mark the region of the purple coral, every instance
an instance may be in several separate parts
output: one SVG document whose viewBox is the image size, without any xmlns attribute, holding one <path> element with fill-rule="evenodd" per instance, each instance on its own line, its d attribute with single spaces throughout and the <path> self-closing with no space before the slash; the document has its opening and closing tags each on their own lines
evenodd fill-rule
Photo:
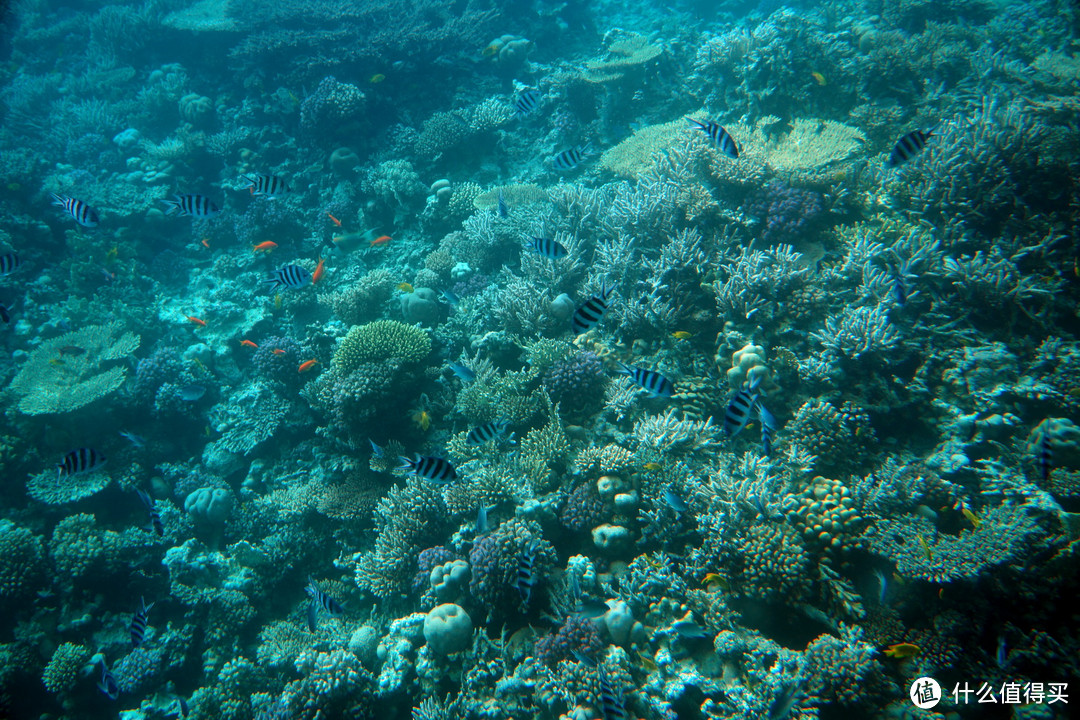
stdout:
<svg viewBox="0 0 1080 720">
<path fill-rule="evenodd" d="M 604 646 L 593 621 L 581 616 L 570 615 L 556 634 L 546 636 L 537 641 L 535 645 L 536 657 L 546 665 L 553 666 L 561 660 L 578 655 L 588 657 L 595 656 Z"/>
<path fill-rule="evenodd" d="M 272 336 L 266 338 L 260 342 L 252 357 L 252 363 L 261 377 L 289 387 L 298 387 L 306 379 L 297 372 L 298 365 L 305 359 L 301 357 L 301 348 L 296 342 L 286 337 Z"/>
<path fill-rule="evenodd" d="M 585 482 L 571 492 L 560 514 L 560 520 L 563 525 L 573 530 L 578 531 L 590 529 L 602 523 L 606 519 L 605 504 L 596 491 L 593 483 Z"/>
<path fill-rule="evenodd" d="M 419 570 L 413 580 L 413 588 L 419 592 L 427 588 L 429 584 L 431 571 L 436 567 L 456 559 L 454 553 L 442 545 L 423 550 L 419 553 L 417 558 Z"/>
<path fill-rule="evenodd" d="M 745 210 L 747 214 L 758 219 L 761 223 L 759 238 L 764 245 L 792 244 L 813 234 L 823 225 L 825 210 L 822 195 L 814 191 L 793 187 L 781 182 L 773 182 L 750 196 Z"/>
<path fill-rule="evenodd" d="M 167 382 L 176 381 L 184 369 L 179 352 L 172 348 L 162 348 L 157 350 L 150 356 L 139 361 L 136 367 L 134 382 L 134 395 L 137 400 L 144 402 L 153 401 L 160 387 Z"/>
<path fill-rule="evenodd" d="M 599 409 L 605 387 L 608 380 L 601 362 L 596 354 L 588 351 L 583 351 L 566 357 L 555 362 L 544 375 L 543 384 L 553 402 L 559 403 L 562 410 L 568 418 L 579 418 L 586 417 Z"/>
<path fill-rule="evenodd" d="M 364 93 L 355 85 L 339 82 L 334 76 L 328 76 L 322 80 L 316 89 L 302 101 L 300 108 L 300 121 L 301 129 L 315 138 L 341 139 L 356 128 L 358 119 L 365 116 L 366 99 Z"/>
</svg>

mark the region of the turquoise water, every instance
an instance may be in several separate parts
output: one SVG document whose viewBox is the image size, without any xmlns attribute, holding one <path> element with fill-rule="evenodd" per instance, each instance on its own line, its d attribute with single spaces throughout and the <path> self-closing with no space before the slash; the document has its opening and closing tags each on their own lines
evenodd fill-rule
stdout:
<svg viewBox="0 0 1080 720">
<path fill-rule="evenodd" d="M 1066 2 L 601 3 L 156 1 L 116 4 L 21 0 L 5 6 L 0 51 L 0 402 L 0 718 L 560 719 L 1069 718 L 1078 665 L 1076 542 L 1080 525 L 1080 293 L 1078 287 L 1080 9 Z"/>
</svg>

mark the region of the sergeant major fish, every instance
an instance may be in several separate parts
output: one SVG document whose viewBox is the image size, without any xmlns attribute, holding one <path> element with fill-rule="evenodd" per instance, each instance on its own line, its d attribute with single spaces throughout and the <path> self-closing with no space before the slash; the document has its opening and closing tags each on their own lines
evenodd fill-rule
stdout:
<svg viewBox="0 0 1080 720">
<path fill-rule="evenodd" d="M 487 422 L 470 430 L 466 436 L 465 441 L 467 445 L 478 445 L 483 444 L 498 438 L 504 433 L 508 426 L 508 422 L 500 419 Z"/>
<path fill-rule="evenodd" d="M 530 249 L 543 257 L 553 260 L 557 260 L 566 257 L 569 251 L 566 247 L 557 241 L 551 238 L 532 236 L 529 245 Z"/>
<path fill-rule="evenodd" d="M 627 376 L 636 384 L 643 389 L 652 397 L 671 398 L 674 394 L 674 385 L 668 378 L 657 372 L 619 362 L 619 373 Z"/>
<path fill-rule="evenodd" d="M 144 598 L 140 596 L 140 606 L 133 616 L 129 627 L 129 631 L 133 647 L 136 648 L 143 644 L 148 624 L 148 612 L 153 607 L 154 603 L 147 605 Z"/>
<path fill-rule="evenodd" d="M 315 604 L 334 616 L 343 614 L 345 610 L 344 605 L 319 588 L 313 578 L 309 576 L 307 585 L 305 591 Z"/>
<path fill-rule="evenodd" d="M 896 167 L 910 160 L 924 150 L 928 141 L 933 135 L 935 127 L 925 131 L 918 129 L 914 130 L 902 136 L 891 151 L 886 163 L 887 167 Z"/>
<path fill-rule="evenodd" d="M 399 455 L 399 459 L 404 463 L 398 469 L 405 469 L 409 473 L 440 484 L 449 484 L 456 480 L 458 476 L 455 469 L 451 463 L 442 458 L 431 456 L 421 456 L 417 454 L 413 460 Z"/>
<path fill-rule="evenodd" d="M 300 288 L 312 282 L 312 273 L 303 267 L 295 264 L 288 264 L 271 273 L 271 277 L 266 282 L 271 290 L 281 287 L 292 289 Z"/>
<path fill-rule="evenodd" d="M 57 474 L 57 479 L 67 476 L 72 476 L 92 472 L 101 468 L 106 462 L 105 456 L 92 448 L 83 447 L 72 451 L 65 455 L 61 463 L 56 464 Z"/>
<path fill-rule="evenodd" d="M 98 681 L 97 686 L 102 693 L 111 700 L 117 700 L 120 694 L 120 688 L 115 678 L 109 670 L 103 656 L 100 660 L 102 671 L 101 679 Z"/>
<path fill-rule="evenodd" d="M 591 147 L 590 143 L 585 143 L 562 151 L 555 156 L 552 161 L 554 168 L 558 170 L 565 171 L 573 170 L 585 160 L 595 154 Z"/>
<path fill-rule="evenodd" d="M 15 271 L 21 264 L 19 256 L 16 253 L 13 252 L 0 255 L 0 275 L 8 275 Z"/>
<path fill-rule="evenodd" d="M 527 608 L 531 597 L 533 586 L 535 582 L 534 569 L 535 560 L 538 550 L 538 544 L 534 537 L 519 556 L 518 566 L 515 585 L 522 600 L 522 606 Z"/>
<path fill-rule="evenodd" d="M 602 284 L 600 292 L 587 299 L 582 305 L 575 309 L 571 319 L 571 328 L 575 336 L 586 332 L 600 323 L 610 307 L 610 298 L 615 288 Z"/>
<path fill-rule="evenodd" d="M 292 189 L 283 179 L 277 176 L 269 174 L 260 174 L 252 176 L 244 175 L 240 176 L 252 185 L 248 188 L 253 196 L 264 196 L 269 199 L 273 199 L 291 193 Z"/>
<path fill-rule="evenodd" d="M 150 519 L 147 529 L 152 529 L 161 538 L 164 533 L 164 526 L 158 510 L 156 506 L 156 501 L 143 490 L 136 488 L 136 493 L 148 511 Z"/>
<path fill-rule="evenodd" d="M 53 205 L 63 207 L 80 226 L 91 228 L 96 227 L 99 223 L 99 217 L 95 210 L 86 203 L 80 200 L 67 196 L 56 194 L 51 195 Z"/>
<path fill-rule="evenodd" d="M 538 109 L 541 103 L 542 95 L 538 90 L 532 89 L 526 89 L 519 94 L 514 103 L 515 116 L 519 118 L 525 117 Z"/>
<path fill-rule="evenodd" d="M 177 213 L 199 219 L 210 219 L 220 214 L 220 209 L 208 198 L 199 194 L 174 194 L 174 200 L 162 200 L 168 207 L 167 214 Z"/>
<path fill-rule="evenodd" d="M 761 404 L 759 400 L 760 394 L 758 390 L 762 376 L 758 375 L 751 379 L 749 383 L 738 391 L 730 402 L 725 412 L 723 425 L 724 431 L 729 437 L 735 437 L 746 425 L 756 412 L 763 427 L 767 425 L 770 430 L 775 429 L 775 420 Z"/>
<path fill-rule="evenodd" d="M 737 145 L 734 139 L 727 130 L 715 121 L 711 120 L 704 122 L 691 118 L 687 118 L 691 125 L 705 133 L 716 145 L 724 154 L 733 159 L 737 159 L 740 153 Z"/>
</svg>

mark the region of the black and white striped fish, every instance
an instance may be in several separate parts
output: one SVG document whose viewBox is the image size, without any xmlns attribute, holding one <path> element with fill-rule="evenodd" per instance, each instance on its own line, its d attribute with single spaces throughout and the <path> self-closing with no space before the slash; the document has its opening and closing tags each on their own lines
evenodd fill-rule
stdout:
<svg viewBox="0 0 1080 720">
<path fill-rule="evenodd" d="M 445 459 L 433 456 L 421 456 L 417 454 L 413 460 L 399 455 L 402 464 L 399 469 L 407 469 L 409 473 L 440 484 L 448 484 L 456 480 L 458 476 L 452 464 Z"/>
<path fill-rule="evenodd" d="M 552 238 L 532 236 L 529 245 L 530 249 L 542 256 L 549 259 L 555 260 L 568 256 L 568 250 L 565 246 Z"/>
<path fill-rule="evenodd" d="M 95 210 L 86 203 L 80 200 L 71 197 L 52 193 L 52 205 L 63 207 L 79 225 L 91 228 L 98 226 L 99 218 Z"/>
<path fill-rule="evenodd" d="M 500 190 L 497 197 L 497 202 L 496 209 L 499 217 L 505 219 L 509 217 L 509 208 L 504 197 L 502 190 Z"/>
<path fill-rule="evenodd" d="M 303 267 L 295 264 L 288 264 L 272 272 L 269 279 L 265 281 L 270 287 L 270 289 L 275 289 L 279 287 L 294 289 L 300 288 L 312 282 L 312 273 Z"/>
<path fill-rule="evenodd" d="M 600 687 L 600 701 L 603 720 L 625 720 L 628 716 L 623 703 L 623 696 L 621 689 L 617 694 L 612 686 L 602 665 L 597 667 Z"/>
<path fill-rule="evenodd" d="M 150 522 L 147 529 L 152 529 L 161 538 L 164 533 L 164 526 L 162 521 L 154 499 L 141 489 L 136 488 L 136 493 L 148 511 L 150 518 Z"/>
<path fill-rule="evenodd" d="M 514 103 L 515 115 L 520 118 L 530 114 L 538 109 L 542 100 L 542 95 L 538 90 L 532 89 L 527 89 L 520 93 Z"/>
<path fill-rule="evenodd" d="M 517 570 L 515 584 L 521 598 L 523 607 L 527 607 L 531 598 L 532 590 L 535 583 L 534 565 L 538 549 L 538 542 L 533 538 L 520 555 Z"/>
<path fill-rule="evenodd" d="M 552 161 L 555 169 L 565 171 L 572 170 L 594 154 L 589 143 L 585 143 L 562 151 L 555 156 Z"/>
<path fill-rule="evenodd" d="M 737 159 L 740 153 L 739 149 L 734 139 L 727 130 L 715 121 L 711 120 L 706 122 L 702 122 L 693 118 L 688 118 L 689 122 L 695 127 L 703 131 L 717 146 L 724 154 L 733 159 Z"/>
<path fill-rule="evenodd" d="M 56 464 L 58 478 L 92 472 L 101 468 L 106 462 L 105 455 L 91 448 L 83 447 L 72 451 L 65 455 L 61 463 Z"/>
<path fill-rule="evenodd" d="M 670 380 L 658 372 L 626 364 L 619 362 L 619 373 L 626 375 L 636 384 L 642 388 L 652 397 L 671 398 L 674 393 L 674 385 Z"/>
<path fill-rule="evenodd" d="M 138 648 L 144 641 L 146 632 L 148 625 L 148 612 L 153 607 L 154 603 L 147 605 L 143 597 L 140 597 L 140 607 L 134 614 L 129 627 L 130 635 L 133 647 Z"/>
<path fill-rule="evenodd" d="M 471 445 L 477 445 L 486 443 L 499 437 L 504 433 L 509 424 L 504 420 L 493 420 L 471 429 L 466 436 L 466 444 Z"/>
<path fill-rule="evenodd" d="M 241 177 L 252 184 L 248 187 L 253 196 L 264 196 L 271 199 L 292 193 L 292 189 L 283 179 L 277 176 L 268 174 L 259 174 L 254 176 L 242 175 Z"/>
<path fill-rule="evenodd" d="M 763 457 L 768 457 L 771 455 L 772 445 L 772 429 L 769 424 L 762 422 L 762 429 L 761 450 Z M 759 414 L 760 412 L 760 405 L 759 407 Z"/>
<path fill-rule="evenodd" d="M 762 376 L 758 375 L 736 393 L 726 408 L 723 425 L 724 431 L 729 437 L 733 437 L 741 431 L 758 411 L 758 400 L 760 394 L 757 390 Z"/>
<path fill-rule="evenodd" d="M 933 134 L 934 128 L 926 131 L 917 129 L 902 136 L 891 151 L 886 163 L 890 167 L 896 167 L 910 160 L 924 150 L 928 141 Z"/>
<path fill-rule="evenodd" d="M 117 700 L 121 692 L 120 688 L 115 678 L 109 670 L 103 656 L 100 660 L 102 671 L 101 679 L 97 684 L 99 690 L 111 700 Z"/>
<path fill-rule="evenodd" d="M 320 589 L 312 577 L 309 576 L 309 582 L 305 589 L 312 602 L 328 612 L 332 615 L 339 615 L 344 613 L 345 609 L 342 603 L 341 603 Z"/>
<path fill-rule="evenodd" d="M 1041 436 L 1038 448 L 1038 464 L 1043 482 L 1047 482 L 1052 471 L 1053 467 L 1053 450 L 1051 446 L 1049 431 L 1044 427 Z"/>
<path fill-rule="evenodd" d="M 208 198 L 199 194 L 174 194 L 174 200 L 161 200 L 168 206 L 167 215 L 177 212 L 181 215 L 185 215 L 200 219 L 210 219 L 220 214 L 220 209 Z"/>
<path fill-rule="evenodd" d="M 21 265 L 21 261 L 19 257 L 16 253 L 13 252 L 0 255 L 0 275 L 7 275 L 15 271 Z"/>
<path fill-rule="evenodd" d="M 579 335 L 591 329 L 601 322 L 610 306 L 610 298 L 615 288 L 603 284 L 599 293 L 592 296 L 576 309 L 571 319 L 571 329 L 575 335 Z"/>
</svg>

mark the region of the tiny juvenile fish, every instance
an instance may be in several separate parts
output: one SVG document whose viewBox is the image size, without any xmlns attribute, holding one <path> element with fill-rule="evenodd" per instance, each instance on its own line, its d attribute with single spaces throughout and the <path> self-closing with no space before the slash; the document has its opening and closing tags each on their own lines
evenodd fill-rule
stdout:
<svg viewBox="0 0 1080 720">
<path fill-rule="evenodd" d="M 199 219 L 210 219 L 219 215 L 221 211 L 209 198 L 199 194 L 174 194 L 174 200 L 162 200 L 168 207 L 166 214 L 176 213 Z"/>
<path fill-rule="evenodd" d="M 530 249 L 542 256 L 549 259 L 554 260 L 560 259 L 567 256 L 569 251 L 566 247 L 557 241 L 551 238 L 532 236 L 528 244 Z"/>
<path fill-rule="evenodd" d="M 532 589 L 535 582 L 534 565 L 538 547 L 537 541 L 533 538 L 519 556 L 515 585 L 522 600 L 522 606 L 527 607 L 531 598 Z"/>
<path fill-rule="evenodd" d="M 552 162 L 555 169 L 565 171 L 573 170 L 585 160 L 595 154 L 588 142 L 562 151 L 553 158 Z"/>
<path fill-rule="evenodd" d="M 496 439 L 502 435 L 508 427 L 508 423 L 504 420 L 493 420 L 471 429 L 466 436 L 465 442 L 469 445 L 476 445 L 483 444 Z"/>
<path fill-rule="evenodd" d="M 615 288 L 603 284 L 599 293 L 592 296 L 574 311 L 571 321 L 571 329 L 576 336 L 586 332 L 600 323 L 610 307 L 610 298 Z"/>
<path fill-rule="evenodd" d="M 928 140 L 933 136 L 934 127 L 926 131 L 917 129 L 902 136 L 891 151 L 886 163 L 887 167 L 896 167 L 910 160 L 924 150 Z"/>
<path fill-rule="evenodd" d="M 902 642 L 891 645 L 884 650 L 885 655 L 893 658 L 902 659 L 912 657 L 921 652 L 921 647 L 911 643 Z"/>
<path fill-rule="evenodd" d="M 140 597 L 140 607 L 134 614 L 131 622 L 129 626 L 129 631 L 132 643 L 132 646 L 136 648 L 143 644 L 148 624 L 148 613 L 154 604 L 146 605 L 144 598 Z"/>
<path fill-rule="evenodd" d="M 309 576 L 309 582 L 305 589 L 306 592 L 312 600 L 314 604 L 328 612 L 332 615 L 339 615 L 344 613 L 345 609 L 342 603 L 341 603 L 320 589 L 312 577 Z"/>
<path fill-rule="evenodd" d="M 457 362 L 448 362 L 448 366 L 453 372 L 462 382 L 466 383 L 474 381 L 477 377 L 475 372 L 469 368 Z"/>
<path fill-rule="evenodd" d="M 51 195 L 53 205 L 63 207 L 80 226 L 91 228 L 96 227 L 99 223 L 99 217 L 95 210 L 83 201 L 67 196 L 56 194 Z"/>
<path fill-rule="evenodd" d="M 671 487 L 667 487 L 664 491 L 663 496 L 664 502 L 673 510 L 678 513 L 689 512 L 690 508 L 683 498 L 676 493 Z"/>
<path fill-rule="evenodd" d="M 146 508 L 149 514 L 150 522 L 147 529 L 152 529 L 161 538 L 164 533 L 164 526 L 159 511 L 156 506 L 156 501 L 144 491 L 137 488 L 136 493 Z"/>
<path fill-rule="evenodd" d="M 628 376 L 637 385 L 643 389 L 652 397 L 671 398 L 674 394 L 674 385 L 669 379 L 657 372 L 619 362 L 619 373 Z"/>
<path fill-rule="evenodd" d="M 528 89 L 521 92 L 516 99 L 514 103 L 515 116 L 519 118 L 529 115 L 538 109 L 542 100 L 542 93 L 534 89 Z"/>
<path fill-rule="evenodd" d="M 120 694 L 120 688 L 115 678 L 109 670 L 103 657 L 101 661 L 102 673 L 101 678 L 96 685 L 102 693 L 111 700 L 117 700 Z"/>
<path fill-rule="evenodd" d="M 727 130 L 715 121 L 711 120 L 704 122 L 691 118 L 687 118 L 691 125 L 698 129 L 702 130 L 724 154 L 733 159 L 737 159 L 740 153 L 739 149 L 734 139 Z"/>
<path fill-rule="evenodd" d="M 271 199 L 292 193 L 291 187 L 281 178 L 277 176 L 269 174 L 260 174 L 252 176 L 244 175 L 240 176 L 251 184 L 249 188 L 252 195 L 257 196 L 264 196 Z"/>
<path fill-rule="evenodd" d="M 403 464 L 398 469 L 405 469 L 409 473 L 440 484 L 449 484 L 456 480 L 458 476 L 455 469 L 451 463 L 445 459 L 433 456 L 421 456 L 417 454 L 413 460 L 402 456 L 398 456 Z"/>
<path fill-rule="evenodd" d="M 119 431 L 119 435 L 129 441 L 135 448 L 141 448 L 145 446 L 145 439 L 138 435 L 129 431 Z"/>
<path fill-rule="evenodd" d="M 96 471 L 105 465 L 106 459 L 103 454 L 92 448 L 84 447 L 72 451 L 65 455 L 61 462 L 56 465 L 58 479 L 67 476 L 73 476 Z"/>
<path fill-rule="evenodd" d="M 303 287 L 312 281 L 312 273 L 301 266 L 293 264 L 288 264 L 273 272 L 268 280 L 265 281 L 271 290 L 280 287 L 295 289 Z"/>
<path fill-rule="evenodd" d="M 13 272 L 21 265 L 21 261 L 19 257 L 16 253 L 13 252 L 0 255 L 0 275 L 7 275 Z"/>
<path fill-rule="evenodd" d="M 460 298 L 454 293 L 450 291 L 446 290 L 440 290 L 440 296 L 452 307 L 456 307 L 460 302 Z"/>
</svg>

